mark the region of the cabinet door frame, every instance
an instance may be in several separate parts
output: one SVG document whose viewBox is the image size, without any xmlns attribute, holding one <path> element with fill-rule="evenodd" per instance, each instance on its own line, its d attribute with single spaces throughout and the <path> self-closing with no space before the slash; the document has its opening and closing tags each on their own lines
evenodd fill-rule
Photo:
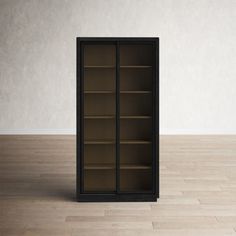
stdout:
<svg viewBox="0 0 236 236">
<path fill-rule="evenodd" d="M 157 160 L 156 148 L 157 144 L 156 145 L 157 139 L 156 134 L 160 132 L 158 130 L 157 132 L 156 121 L 156 116 L 159 117 L 156 113 L 156 105 L 157 91 L 156 86 L 157 72 L 156 49 L 158 45 L 158 39 L 157 41 L 152 38 L 145 39 L 135 38 L 122 38 L 122 39 L 118 41 L 119 45 L 118 52 L 119 50 L 119 55 L 117 59 L 119 63 L 118 66 L 119 73 L 117 78 L 119 85 L 120 83 L 120 70 L 121 70 L 119 66 L 120 64 L 120 46 L 131 45 L 148 45 L 152 47 L 152 74 L 150 80 L 151 78 L 152 84 L 152 99 L 151 97 L 152 105 L 152 113 L 151 117 L 152 121 L 152 132 L 151 137 L 152 153 L 151 151 L 152 159 L 152 168 L 151 173 L 152 187 L 150 191 L 135 191 L 135 194 L 139 195 L 142 194 L 156 194 L 158 180 L 156 175 L 157 173 Z M 129 191 L 121 191 L 120 188 L 120 184 L 119 187 L 119 194 L 126 194 L 126 195 L 130 194 L 134 194 L 133 192 Z M 120 155 L 118 155 L 118 165 L 119 173 L 120 173 Z M 119 102 L 120 100 L 120 90 L 116 91 L 119 95 Z M 120 118 L 119 121 L 119 127 L 118 132 L 120 132 Z M 118 104 L 120 110 L 120 101 Z M 121 178 L 120 174 L 119 175 L 119 179 Z"/>
<path fill-rule="evenodd" d="M 104 40 L 98 41 L 86 41 L 80 40 L 80 51 L 79 58 L 80 56 L 80 61 L 79 68 L 80 66 L 80 71 L 78 72 L 80 89 L 79 93 L 80 99 L 80 103 L 76 104 L 80 104 L 79 113 L 80 120 L 79 127 L 80 133 L 77 129 L 77 135 L 79 132 L 79 143 L 77 142 L 78 148 L 79 146 L 78 157 L 77 161 L 79 164 L 79 176 L 77 171 L 77 186 L 79 186 L 79 194 L 102 194 L 105 192 L 101 191 L 86 191 L 84 187 L 84 175 L 85 170 L 84 165 L 84 144 L 85 146 L 84 137 L 84 54 L 84 47 L 88 45 L 114 45 L 116 48 L 116 44 L 115 42 L 105 41 Z M 116 183 L 115 187 L 115 191 L 106 191 L 105 195 L 106 194 L 113 194 L 117 193 L 117 183 Z M 117 174 L 115 174 L 116 181 L 117 182 Z M 115 171 L 117 171 L 117 167 L 116 165 Z M 117 159 L 116 154 L 115 155 L 115 159 Z"/>
</svg>

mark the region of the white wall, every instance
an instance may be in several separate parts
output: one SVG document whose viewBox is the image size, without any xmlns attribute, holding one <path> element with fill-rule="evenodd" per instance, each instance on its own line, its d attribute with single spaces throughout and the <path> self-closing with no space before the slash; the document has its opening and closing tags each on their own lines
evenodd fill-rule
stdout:
<svg viewBox="0 0 236 236">
<path fill-rule="evenodd" d="M 77 0 L 0 0 L 0 133 L 75 133 L 75 37 L 80 36 L 110 37 L 125 36 L 159 36 L 161 45 L 160 84 L 160 125 L 162 134 L 194 134 L 199 133 L 204 134 L 227 133 L 236 134 L 236 8 L 236 0 Z"/>
</svg>

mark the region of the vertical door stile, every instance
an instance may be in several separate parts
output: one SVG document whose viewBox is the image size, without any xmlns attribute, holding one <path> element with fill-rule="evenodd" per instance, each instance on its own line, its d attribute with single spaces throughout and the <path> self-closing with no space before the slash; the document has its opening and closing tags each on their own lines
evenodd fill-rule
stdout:
<svg viewBox="0 0 236 236">
<path fill-rule="evenodd" d="M 81 112 L 80 123 L 80 162 L 81 169 L 80 178 L 80 191 L 83 192 L 84 190 L 84 45 L 82 42 L 80 46 L 81 48 L 80 61 L 81 65 L 80 76 L 80 114 Z"/>
<path fill-rule="evenodd" d="M 156 45 L 154 42 L 152 45 L 153 49 L 152 62 L 153 67 L 152 70 L 152 85 L 153 83 L 152 90 L 152 181 L 153 185 L 152 190 L 154 195 L 156 192 L 156 175 L 155 177 L 156 171 L 156 121 L 155 123 L 156 117 L 156 105 L 155 101 L 156 97 L 156 75 L 156 55 L 155 51 L 156 49 Z"/>
<path fill-rule="evenodd" d="M 120 73 L 120 62 L 119 41 L 116 41 L 116 191 L 118 195 L 120 191 L 120 77 L 119 79 Z"/>
<path fill-rule="evenodd" d="M 156 178 L 156 195 L 158 199 L 159 197 L 159 183 L 160 179 L 159 154 L 159 82 L 160 84 L 159 79 L 159 39 L 156 39 L 155 48 L 155 76 L 154 78 L 156 82 L 155 87 L 156 91 L 155 92 L 155 110 L 155 116 L 156 114 L 155 123 L 156 127 L 155 128 L 155 139 L 156 137 L 155 143 L 156 147 L 155 154 L 155 164 L 156 172 L 155 170 Z"/>
<path fill-rule="evenodd" d="M 76 40 L 76 82 L 76 117 L 77 115 L 76 124 L 76 133 L 77 131 L 76 140 L 76 174 L 76 193 L 77 199 L 79 196 L 81 183 L 80 185 L 80 178 L 78 175 L 79 172 L 80 174 L 80 148 L 80 129 L 80 96 L 81 92 L 80 79 L 81 81 L 80 72 L 80 41 L 78 37 Z"/>
</svg>

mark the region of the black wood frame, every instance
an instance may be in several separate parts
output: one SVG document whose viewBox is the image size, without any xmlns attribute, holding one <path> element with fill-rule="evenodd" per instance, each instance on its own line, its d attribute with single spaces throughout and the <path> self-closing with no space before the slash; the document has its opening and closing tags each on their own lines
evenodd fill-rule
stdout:
<svg viewBox="0 0 236 236">
<path fill-rule="evenodd" d="M 97 38 L 78 37 L 76 40 L 76 112 L 77 116 L 76 123 L 76 176 L 76 189 L 77 201 L 83 202 L 100 201 L 102 202 L 107 201 L 156 201 L 159 196 L 159 38 L 145 37 L 139 38 L 133 37 L 135 38 L 105 38 L 101 37 Z M 152 136 L 152 184 L 153 182 L 152 192 L 147 193 L 141 192 L 120 192 L 119 185 L 120 174 L 119 165 L 120 160 L 119 158 L 120 142 L 119 132 L 120 124 L 119 109 L 120 105 L 119 96 L 119 81 L 120 77 L 119 66 L 119 45 L 122 44 L 152 44 L 154 53 L 153 54 L 154 67 L 153 72 L 152 111 L 153 109 L 152 122 L 153 131 Z M 83 173 L 83 152 L 84 146 L 83 129 L 84 125 L 83 120 L 83 105 L 84 101 L 83 94 L 84 87 L 83 82 L 83 45 L 88 44 L 96 44 L 114 44 L 116 47 L 116 191 L 113 193 L 104 193 L 100 192 L 88 193 L 83 193 L 83 182 L 84 178 Z"/>
</svg>

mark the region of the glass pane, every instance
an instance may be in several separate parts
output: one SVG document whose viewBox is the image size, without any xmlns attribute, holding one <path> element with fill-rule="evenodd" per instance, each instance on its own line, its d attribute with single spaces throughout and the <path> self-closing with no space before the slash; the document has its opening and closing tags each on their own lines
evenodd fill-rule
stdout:
<svg viewBox="0 0 236 236">
<path fill-rule="evenodd" d="M 115 77 L 116 73 L 115 66 L 116 54 L 115 56 L 116 49 L 114 45 L 86 45 L 84 48 L 84 123 L 84 192 L 114 192 L 116 189 L 116 168 L 115 153 L 116 124 L 115 113 L 116 109 L 115 92 Z"/>
<path fill-rule="evenodd" d="M 152 192 L 152 72 L 152 45 L 120 45 L 120 188 L 121 192 Z"/>
</svg>

